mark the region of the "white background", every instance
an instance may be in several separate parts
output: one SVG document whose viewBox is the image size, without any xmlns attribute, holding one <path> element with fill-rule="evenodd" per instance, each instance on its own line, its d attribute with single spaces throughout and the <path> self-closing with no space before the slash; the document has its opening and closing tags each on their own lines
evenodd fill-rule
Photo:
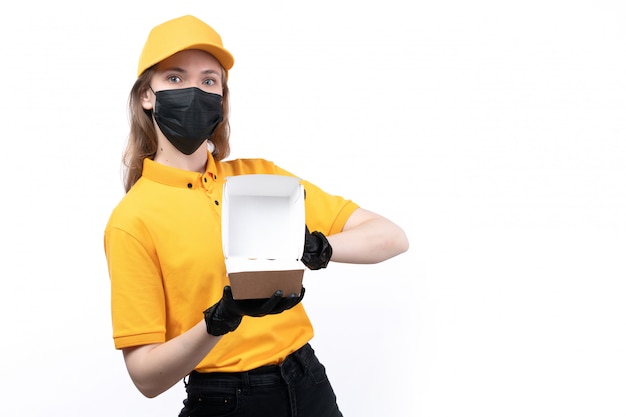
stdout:
<svg viewBox="0 0 626 417">
<path fill-rule="evenodd" d="M 342 195 L 403 225 L 412 243 L 408 253 L 375 266 L 332 265 L 328 270 L 306 274 L 306 305 L 317 332 L 312 343 L 326 366 L 345 416 L 524 416 L 626 416 L 626 220 L 626 8 L 622 0 L 438 1 L 207 1 L 83 2 L 15 1 L 0 14 L 1 56 L 1 258 L 2 262 L 0 376 L 0 416 L 176 416 L 182 405 L 182 384 L 155 399 L 144 399 L 132 385 L 110 335 L 108 279 L 102 244 L 103 230 L 111 210 L 123 195 L 119 164 L 128 129 L 125 103 L 134 80 L 138 55 L 152 26 L 190 12 L 216 27 L 236 59 L 229 83 L 232 93 L 232 157 L 264 157 L 335 194 Z"/>
</svg>

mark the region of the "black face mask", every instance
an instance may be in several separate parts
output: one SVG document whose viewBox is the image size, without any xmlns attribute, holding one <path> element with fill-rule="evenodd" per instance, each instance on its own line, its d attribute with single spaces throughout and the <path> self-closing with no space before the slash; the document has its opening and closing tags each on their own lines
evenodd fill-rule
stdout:
<svg viewBox="0 0 626 417">
<path fill-rule="evenodd" d="M 195 87 L 190 88 L 155 91 L 156 102 L 153 114 L 155 121 L 166 138 L 183 154 L 189 155 L 196 151 L 206 139 L 210 137 L 219 123 L 223 120 L 222 105 L 222 96 L 204 91 Z"/>
</svg>

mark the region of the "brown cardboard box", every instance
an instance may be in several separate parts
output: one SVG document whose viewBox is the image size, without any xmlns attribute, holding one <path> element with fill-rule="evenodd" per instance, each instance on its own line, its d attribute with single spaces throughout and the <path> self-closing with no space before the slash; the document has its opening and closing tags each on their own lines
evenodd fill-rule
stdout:
<svg viewBox="0 0 626 417">
<path fill-rule="evenodd" d="M 304 190 L 298 178 L 286 176 L 262 174 L 253 174 L 227 177 L 224 187 L 222 211 L 222 235 L 226 266 L 234 299 L 268 298 L 277 290 L 282 290 L 285 296 L 294 293 L 300 294 L 305 267 L 300 261 L 304 246 L 305 215 L 304 208 Z"/>
<path fill-rule="evenodd" d="M 228 274 L 234 299 L 245 299 L 270 298 L 276 290 L 282 290 L 284 296 L 294 293 L 300 294 L 302 286 L 304 270 L 280 270 L 278 271 L 261 271 L 230 273 Z"/>
</svg>

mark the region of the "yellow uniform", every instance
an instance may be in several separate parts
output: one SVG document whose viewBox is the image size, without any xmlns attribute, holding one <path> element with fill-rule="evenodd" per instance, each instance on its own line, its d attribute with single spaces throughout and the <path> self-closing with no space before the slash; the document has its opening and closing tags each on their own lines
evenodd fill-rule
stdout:
<svg viewBox="0 0 626 417">
<path fill-rule="evenodd" d="M 228 284 L 221 241 L 221 213 L 222 191 L 225 177 L 246 174 L 262 174 L 293 175 L 268 161 L 260 159 L 242 159 L 216 162 L 209 153 L 206 172 L 202 174 L 164 166 L 149 159 L 145 159 L 142 176 L 114 209 L 105 230 L 105 249 L 111 281 L 111 304 L 114 343 L 117 349 L 167 341 L 185 332 L 203 319 L 203 311 L 221 299 L 224 286 Z M 280 314 L 260 318 L 246 317 L 235 331 L 227 334 L 196 368 L 200 372 L 237 372 L 279 362 L 312 339 L 313 330 L 303 306 L 299 305 Z M 305 191 L 306 223 L 311 231 L 317 230 L 328 236 L 341 231 L 345 223 L 357 206 L 354 202 L 329 194 L 303 180 Z"/>
</svg>

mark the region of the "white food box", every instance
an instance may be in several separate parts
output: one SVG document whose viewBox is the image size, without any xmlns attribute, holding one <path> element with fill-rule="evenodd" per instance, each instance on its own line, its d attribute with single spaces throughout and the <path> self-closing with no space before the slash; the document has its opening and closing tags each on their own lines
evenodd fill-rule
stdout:
<svg viewBox="0 0 626 417">
<path fill-rule="evenodd" d="M 300 294 L 305 266 L 300 260 L 304 249 L 305 221 L 304 188 L 297 177 L 267 174 L 250 174 L 227 177 L 223 188 L 222 219 L 222 239 L 226 268 L 233 294 L 234 299 L 254 299 L 271 297 L 276 290 L 282 290 L 285 297 L 292 293 Z"/>
</svg>

